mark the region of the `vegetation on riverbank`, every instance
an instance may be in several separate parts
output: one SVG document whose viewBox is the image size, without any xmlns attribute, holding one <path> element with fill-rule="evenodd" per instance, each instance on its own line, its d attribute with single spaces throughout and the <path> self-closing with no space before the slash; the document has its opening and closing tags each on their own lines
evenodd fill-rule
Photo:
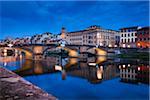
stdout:
<svg viewBox="0 0 150 100">
<path fill-rule="evenodd" d="M 149 57 L 149 53 L 147 52 L 136 52 L 132 53 L 125 53 L 116 55 L 116 57 L 123 58 L 130 58 L 143 59 L 147 59 L 148 61 Z"/>
<path fill-rule="evenodd" d="M 46 56 L 64 56 L 62 57 L 67 56 L 68 56 L 68 52 L 64 50 L 60 51 L 62 52 L 52 51 L 47 52 Z"/>
</svg>

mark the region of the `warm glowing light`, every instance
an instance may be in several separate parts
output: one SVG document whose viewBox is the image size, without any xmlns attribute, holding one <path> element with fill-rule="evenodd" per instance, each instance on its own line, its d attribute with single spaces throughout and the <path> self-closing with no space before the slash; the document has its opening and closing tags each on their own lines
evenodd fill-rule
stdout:
<svg viewBox="0 0 150 100">
<path fill-rule="evenodd" d="M 103 43 L 100 43 L 100 46 L 103 46 Z"/>
<path fill-rule="evenodd" d="M 96 66 L 96 63 L 88 63 L 89 66 Z"/>
<path fill-rule="evenodd" d="M 96 62 L 98 64 L 103 62 L 106 61 L 106 56 L 98 56 Z"/>
<path fill-rule="evenodd" d="M 8 52 L 7 51 L 7 49 L 4 49 L 4 53 Z"/>
<path fill-rule="evenodd" d="M 97 77 L 98 79 L 102 79 L 103 71 L 103 69 L 102 68 L 98 68 L 97 71 Z M 101 67 L 102 67 L 102 66 L 101 65 Z"/>
<path fill-rule="evenodd" d="M 34 47 L 34 52 L 37 53 L 42 53 L 43 51 L 43 50 L 42 46 L 38 46 Z"/>
<path fill-rule="evenodd" d="M 55 70 L 62 71 L 62 67 L 58 65 L 55 65 Z"/>
<path fill-rule="evenodd" d="M 34 71 L 36 74 L 40 74 L 43 73 L 43 70 L 41 66 L 36 66 L 35 68 L 34 66 Z"/>
<path fill-rule="evenodd" d="M 130 64 L 128 64 L 128 67 L 130 67 Z"/>
<path fill-rule="evenodd" d="M 140 43 L 136 44 L 139 46 L 140 46 Z"/>
<path fill-rule="evenodd" d="M 129 45 L 126 47 L 130 48 L 132 46 Z"/>
<path fill-rule="evenodd" d="M 124 48 L 127 46 L 124 44 L 121 46 Z"/>
<path fill-rule="evenodd" d="M 69 56 L 74 57 L 78 57 L 78 52 L 74 50 L 69 50 Z"/>
<path fill-rule="evenodd" d="M 123 65 L 123 68 L 125 68 L 125 65 Z"/>
<path fill-rule="evenodd" d="M 4 56 L 7 56 L 7 52 L 4 52 Z"/>
<path fill-rule="evenodd" d="M 140 71 L 140 67 L 138 67 L 138 71 Z"/>
<path fill-rule="evenodd" d="M 117 47 L 117 45 L 114 45 L 114 47 Z"/>
<path fill-rule="evenodd" d="M 101 49 L 97 48 L 95 49 L 97 53 L 97 55 L 102 55 L 106 56 L 107 54 L 107 52 Z"/>
<path fill-rule="evenodd" d="M 119 65 L 119 69 L 121 69 L 121 65 Z"/>
<path fill-rule="evenodd" d="M 112 45 L 110 44 L 107 46 L 112 47 Z"/>
<path fill-rule="evenodd" d="M 77 63 L 78 61 L 78 59 L 76 58 L 69 58 L 69 59 L 68 63 L 64 66 L 67 67 L 69 67 Z"/>
</svg>

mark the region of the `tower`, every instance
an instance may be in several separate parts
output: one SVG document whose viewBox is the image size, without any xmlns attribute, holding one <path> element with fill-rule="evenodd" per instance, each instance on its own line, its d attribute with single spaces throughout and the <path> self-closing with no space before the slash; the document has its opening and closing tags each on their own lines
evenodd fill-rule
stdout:
<svg viewBox="0 0 150 100">
<path fill-rule="evenodd" d="M 61 38 L 64 39 L 66 38 L 66 29 L 63 27 L 62 26 L 61 33 Z"/>
</svg>

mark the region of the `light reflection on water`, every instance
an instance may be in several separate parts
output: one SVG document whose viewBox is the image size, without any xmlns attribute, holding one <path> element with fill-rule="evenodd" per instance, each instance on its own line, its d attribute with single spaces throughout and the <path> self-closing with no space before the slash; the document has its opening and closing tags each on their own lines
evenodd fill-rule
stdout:
<svg viewBox="0 0 150 100">
<path fill-rule="evenodd" d="M 45 90 L 46 91 L 61 99 L 98 99 L 119 98 L 130 99 L 128 98 L 148 99 L 148 89 L 149 85 L 145 85 L 140 83 L 148 83 L 149 67 L 148 61 L 142 61 L 135 59 L 117 59 L 107 58 L 104 56 L 91 57 L 82 59 L 78 58 L 63 58 L 59 56 L 60 57 L 48 57 L 46 60 L 42 61 L 22 60 L 14 62 L 7 62 L 7 65 L 5 65 L 5 62 L 0 62 L 0 66 L 1 65 L 13 71 L 19 75 L 22 76 L 29 81 Z M 145 70 L 138 71 L 139 66 L 141 67 L 140 68 Z M 120 93 L 122 93 L 121 97 Z"/>
</svg>

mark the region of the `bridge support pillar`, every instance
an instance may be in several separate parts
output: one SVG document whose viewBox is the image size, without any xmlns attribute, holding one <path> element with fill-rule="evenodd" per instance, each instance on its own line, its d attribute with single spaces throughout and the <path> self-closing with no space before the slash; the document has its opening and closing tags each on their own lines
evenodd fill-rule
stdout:
<svg viewBox="0 0 150 100">
<path fill-rule="evenodd" d="M 41 54 L 35 54 L 33 58 L 33 60 L 43 60 L 43 55 Z"/>
</svg>

